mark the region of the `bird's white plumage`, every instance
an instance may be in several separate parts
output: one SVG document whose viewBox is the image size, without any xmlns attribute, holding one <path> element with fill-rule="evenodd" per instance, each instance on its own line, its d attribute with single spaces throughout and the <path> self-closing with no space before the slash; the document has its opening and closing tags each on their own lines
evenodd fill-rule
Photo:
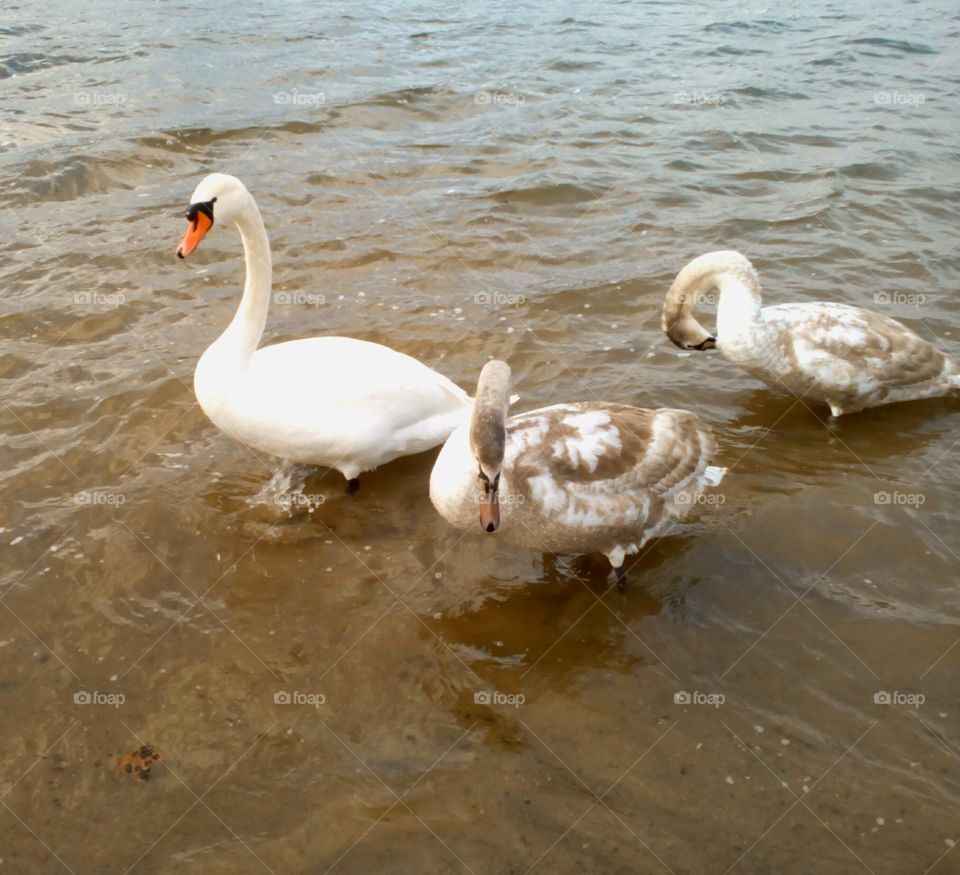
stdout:
<svg viewBox="0 0 960 875">
<path fill-rule="evenodd" d="M 424 451 L 443 442 L 471 408 L 472 399 L 450 380 L 409 356 L 378 344 L 345 337 L 308 338 L 257 348 L 265 324 L 271 289 L 270 249 L 264 226 L 252 197 L 237 179 L 217 173 L 203 181 L 192 197 L 195 203 L 217 198 L 213 208 L 217 222 L 234 220 L 244 242 L 247 277 L 243 298 L 233 322 L 202 356 L 195 371 L 194 386 L 198 402 L 211 421 L 227 434 L 257 450 L 292 461 L 332 467 L 350 478 L 399 457 Z"/>
</svg>

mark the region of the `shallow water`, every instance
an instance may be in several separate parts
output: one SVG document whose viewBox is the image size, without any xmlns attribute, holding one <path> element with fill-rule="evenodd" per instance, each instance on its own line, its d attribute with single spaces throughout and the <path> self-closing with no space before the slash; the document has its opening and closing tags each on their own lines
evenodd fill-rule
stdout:
<svg viewBox="0 0 960 875">
<path fill-rule="evenodd" d="M 958 12 L 945 1 L 877 8 L 862 2 L 659 4 L 355 4 L 95 3 L 79 17 L 31 0 L 11 5 L 0 33 L 0 120 L 2 465 L 0 639 L 0 856 L 4 872 L 789 872 L 955 873 L 959 786 L 956 403 L 947 399 L 879 409 L 829 424 L 824 411 L 775 395 L 713 354 L 682 355 L 659 332 L 659 306 L 675 272 L 709 248 L 739 248 L 755 262 L 770 302 L 833 299 L 887 311 L 956 355 Z M 274 306 L 267 340 L 331 332 L 380 341 L 417 356 L 468 388 L 489 355 L 510 361 L 523 408 L 586 399 L 695 409 L 714 427 L 728 473 L 715 501 L 637 558 L 625 596 L 611 589 L 602 560 L 545 557 L 445 527 L 425 494 L 433 453 L 385 465 L 350 496 L 336 473 L 282 470 L 216 432 L 193 401 L 194 362 L 231 317 L 243 277 L 238 238 L 219 226 L 187 263 L 173 258 L 190 192 L 211 169 L 240 175 L 257 198 L 273 243 L 276 290 L 323 295 L 324 304 Z M 146 742 L 164 757 L 147 782 L 116 775 L 114 763 Z"/>
</svg>

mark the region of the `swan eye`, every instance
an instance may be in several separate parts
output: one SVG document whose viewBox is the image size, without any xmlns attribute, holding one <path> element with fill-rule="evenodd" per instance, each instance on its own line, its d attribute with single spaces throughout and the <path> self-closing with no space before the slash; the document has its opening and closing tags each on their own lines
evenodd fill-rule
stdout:
<svg viewBox="0 0 960 875">
<path fill-rule="evenodd" d="M 484 485 L 484 492 L 487 494 L 498 490 L 500 477 L 500 473 L 497 474 L 492 480 L 484 473 L 482 469 L 478 469 L 478 477 Z"/>
<path fill-rule="evenodd" d="M 211 227 L 214 221 L 213 206 L 217 199 L 215 196 L 210 201 L 191 203 L 185 214 L 186 218 L 192 223 L 196 224 L 198 220 L 198 215 L 202 213 L 210 222 Z"/>
</svg>

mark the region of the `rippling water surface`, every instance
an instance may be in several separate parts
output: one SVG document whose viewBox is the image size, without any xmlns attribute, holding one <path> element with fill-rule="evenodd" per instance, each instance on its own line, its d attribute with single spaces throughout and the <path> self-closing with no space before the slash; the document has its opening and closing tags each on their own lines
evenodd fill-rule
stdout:
<svg viewBox="0 0 960 875">
<path fill-rule="evenodd" d="M 743 3 L 324 4 L 95 2 L 71 14 L 31 0 L 7 4 L 0 34 L 0 206 L 2 210 L 0 554 L 0 855 L 3 872 L 390 872 L 955 873 L 960 774 L 956 402 L 943 400 L 883 408 L 828 424 L 824 411 L 772 393 L 713 354 L 681 354 L 659 333 L 659 307 L 672 277 L 690 257 L 720 246 L 745 251 L 762 274 L 768 302 L 832 299 L 882 309 L 957 355 L 959 15 L 953 3 Z M 602 561 L 542 556 L 445 527 L 426 497 L 433 452 L 385 466 L 349 496 L 339 474 L 283 471 L 217 432 L 194 403 L 191 370 L 237 306 L 243 266 L 237 236 L 218 226 L 189 262 L 173 258 L 191 190 L 212 169 L 238 174 L 258 199 L 273 244 L 276 290 L 323 297 L 272 307 L 267 340 L 334 332 L 389 343 L 470 387 L 489 355 L 511 362 L 522 407 L 589 399 L 692 408 L 714 426 L 729 474 L 715 500 L 637 559 L 626 595 L 611 590 Z M 116 774 L 115 762 L 146 743 L 164 756 L 147 782 Z M 289 373 L 304 389 L 329 375 Z"/>
</svg>

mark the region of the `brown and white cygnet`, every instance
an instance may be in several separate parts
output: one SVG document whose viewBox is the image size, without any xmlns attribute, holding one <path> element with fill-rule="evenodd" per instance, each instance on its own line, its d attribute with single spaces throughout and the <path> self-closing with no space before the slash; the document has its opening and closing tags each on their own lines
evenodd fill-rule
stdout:
<svg viewBox="0 0 960 875">
<path fill-rule="evenodd" d="M 723 356 L 775 389 L 830 406 L 833 417 L 883 404 L 948 395 L 960 389 L 960 366 L 900 322 L 881 314 L 849 305 L 832 302 L 793 303 L 762 307 L 760 282 L 748 258 L 735 251 L 716 251 L 697 257 L 680 271 L 665 298 L 661 327 L 673 343 L 683 349 L 702 350 L 716 347 Z M 718 292 L 716 338 L 696 320 L 692 307 L 714 291 Z"/>
<path fill-rule="evenodd" d="M 459 530 L 477 526 L 514 544 L 553 553 L 604 553 L 612 564 L 621 590 L 625 584 L 624 557 L 640 550 L 649 539 L 660 534 L 689 512 L 706 486 L 718 484 L 726 470 L 710 465 L 717 448 L 709 428 L 692 412 L 673 409 L 650 410 L 617 404 L 590 402 L 554 405 L 507 418 L 511 370 L 503 361 L 489 361 L 480 372 L 473 415 L 454 430 L 440 452 L 430 478 L 430 497 L 438 512 Z"/>
</svg>

